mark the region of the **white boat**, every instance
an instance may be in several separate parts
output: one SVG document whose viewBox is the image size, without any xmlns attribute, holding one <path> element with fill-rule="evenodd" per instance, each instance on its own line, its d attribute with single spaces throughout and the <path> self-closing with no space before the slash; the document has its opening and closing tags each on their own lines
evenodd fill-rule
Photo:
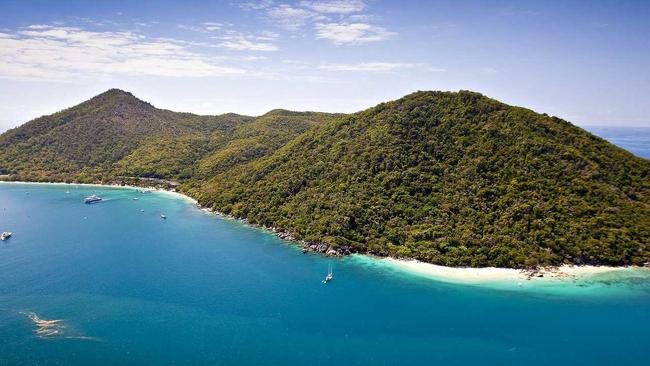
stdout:
<svg viewBox="0 0 650 366">
<path fill-rule="evenodd" d="M 11 238 L 12 233 L 10 232 L 2 232 L 0 235 L 0 240 L 4 241 L 5 240 L 9 238 L 10 236 Z"/>
<path fill-rule="evenodd" d="M 326 277 L 324 278 L 323 283 L 327 283 L 331 281 L 333 278 L 333 276 L 332 267 L 330 263 L 328 266 L 328 273 Z"/>
<path fill-rule="evenodd" d="M 94 194 L 90 196 L 85 198 L 85 203 L 89 204 L 99 202 L 103 200 L 102 198 Z"/>
<path fill-rule="evenodd" d="M 168 218 L 163 214 L 162 214 L 159 216 L 163 219 L 164 219 Z"/>
</svg>

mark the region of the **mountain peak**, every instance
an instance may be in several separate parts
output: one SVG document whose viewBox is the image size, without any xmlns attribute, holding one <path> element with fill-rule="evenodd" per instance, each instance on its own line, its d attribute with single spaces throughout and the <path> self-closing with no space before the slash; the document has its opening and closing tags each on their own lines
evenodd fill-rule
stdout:
<svg viewBox="0 0 650 366">
<path fill-rule="evenodd" d="M 120 89 L 116 88 L 112 88 L 98 95 L 114 95 L 112 96 L 119 95 L 130 96 L 134 97 L 135 96 L 131 93 L 127 91 Z"/>
<path fill-rule="evenodd" d="M 78 106 L 84 108 L 91 105 L 94 108 L 108 109 L 120 112 L 127 110 L 137 109 L 138 110 L 147 110 L 151 111 L 155 109 L 155 107 L 149 103 L 138 98 L 131 93 L 117 88 L 113 88 L 99 94 L 83 103 Z"/>
<path fill-rule="evenodd" d="M 132 94 L 130 92 L 115 88 L 112 88 L 100 94 L 99 94 L 89 100 L 96 100 L 105 102 L 113 99 L 121 101 L 136 101 L 142 103 L 146 103 Z"/>
</svg>

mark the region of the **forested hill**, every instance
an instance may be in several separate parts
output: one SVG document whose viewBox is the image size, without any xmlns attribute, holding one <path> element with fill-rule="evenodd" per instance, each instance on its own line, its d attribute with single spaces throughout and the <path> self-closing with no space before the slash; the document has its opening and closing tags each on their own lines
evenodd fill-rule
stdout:
<svg viewBox="0 0 650 366">
<path fill-rule="evenodd" d="M 476 93 L 418 92 L 399 99 L 337 120 L 300 136 L 272 155 L 218 175 L 193 192 L 204 204 L 253 222 L 286 230 L 299 239 L 327 243 L 340 250 L 413 258 L 444 265 L 526 267 L 548 264 L 641 264 L 650 260 L 650 161 L 639 158 L 565 121 L 501 103 Z"/>
<path fill-rule="evenodd" d="M 116 89 L 112 89 L 76 106 L 51 115 L 38 118 L 6 132 L 0 138 L 0 169 L 6 174 L 14 174 L 23 179 L 32 180 L 57 180 L 73 178 L 83 180 L 95 180 L 145 140 L 161 136 L 176 136 L 194 133 L 206 133 L 216 129 L 233 128 L 252 118 L 233 115 L 212 117 L 204 117 L 158 109 L 126 92 Z"/>
<path fill-rule="evenodd" d="M 158 109 L 127 92 L 117 89 L 112 89 L 78 105 L 48 116 L 38 118 L 0 135 L 0 173 L 17 180 L 95 182 L 113 180 L 117 177 L 132 176 L 178 180 L 183 180 L 205 175 L 222 168 L 266 155 L 293 138 L 320 123 L 324 123 L 339 115 L 334 114 L 277 110 L 256 118 L 229 113 L 216 116 L 203 116 Z"/>
<path fill-rule="evenodd" d="M 417 259 L 442 265 L 520 267 L 567 263 L 586 264 L 642 264 L 650 260 L 650 161 L 637 157 L 561 119 L 510 106 L 473 92 L 420 92 L 350 115 L 275 110 L 257 118 L 237 115 L 204 116 L 160 110 L 126 92 L 114 89 L 72 108 L 27 123 L 0 136 L 0 173 L 4 179 L 45 181 L 116 182 L 127 176 L 168 179 L 183 182 L 179 188 L 206 206 L 290 233 L 295 238 L 340 252 L 359 252 Z"/>
</svg>

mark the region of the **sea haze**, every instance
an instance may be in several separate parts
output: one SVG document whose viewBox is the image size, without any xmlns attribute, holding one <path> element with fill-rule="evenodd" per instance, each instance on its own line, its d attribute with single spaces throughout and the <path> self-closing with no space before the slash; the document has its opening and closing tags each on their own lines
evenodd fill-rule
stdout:
<svg viewBox="0 0 650 366">
<path fill-rule="evenodd" d="M 599 280 L 567 283 L 559 292 L 536 291 L 533 285 L 507 286 L 501 289 L 447 284 L 401 272 L 374 260 L 356 257 L 334 259 L 308 254 L 266 232 L 208 214 L 194 207 L 190 201 L 163 193 L 140 194 L 137 190 L 68 185 L 33 185 L 0 183 L 0 230 L 11 230 L 15 235 L 0 245 L 0 354 L 3 363 L 87 365 L 139 364 L 394 365 L 398 364 L 569 365 L 580 364 L 597 365 L 630 364 L 644 359 L 650 346 L 650 293 L 646 277 L 620 281 Z M 83 204 L 83 198 L 95 192 L 106 200 L 94 205 Z M 331 262 L 335 279 L 326 285 L 321 282 Z"/>
<path fill-rule="evenodd" d="M 650 127 L 619 127 L 597 126 L 586 126 L 585 129 L 594 134 L 605 139 L 614 144 L 622 148 L 627 150 L 636 155 L 650 160 Z"/>
</svg>

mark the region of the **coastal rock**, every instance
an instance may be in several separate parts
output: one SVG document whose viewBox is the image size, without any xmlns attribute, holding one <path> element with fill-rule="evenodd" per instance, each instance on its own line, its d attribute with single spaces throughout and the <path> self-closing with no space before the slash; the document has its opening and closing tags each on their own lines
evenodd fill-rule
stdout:
<svg viewBox="0 0 650 366">
<path fill-rule="evenodd" d="M 328 251 L 327 249 L 326 255 L 331 256 L 341 256 L 341 254 L 339 252 L 334 249 L 329 249 Z"/>
</svg>

